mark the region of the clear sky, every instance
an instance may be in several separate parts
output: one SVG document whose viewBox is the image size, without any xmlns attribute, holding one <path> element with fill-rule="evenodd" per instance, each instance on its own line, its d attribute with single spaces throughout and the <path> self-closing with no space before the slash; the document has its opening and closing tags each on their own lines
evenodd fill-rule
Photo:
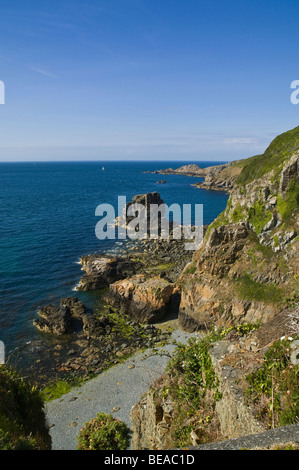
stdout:
<svg viewBox="0 0 299 470">
<path fill-rule="evenodd" d="M 299 4 L 297 0 L 65 0 L 0 0 L 0 79 L 5 85 L 5 104 L 0 104 L 0 161 L 145 159 L 150 160 L 231 160 L 261 153 L 276 135 L 299 125 L 299 106 L 290 103 L 291 81 L 299 79 L 298 55 L 299 33 Z"/>
</svg>

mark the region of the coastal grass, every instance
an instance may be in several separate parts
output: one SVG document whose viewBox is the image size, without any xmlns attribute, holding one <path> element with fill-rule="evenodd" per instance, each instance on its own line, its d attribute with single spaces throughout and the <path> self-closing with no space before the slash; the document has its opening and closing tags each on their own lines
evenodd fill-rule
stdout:
<svg viewBox="0 0 299 470">
<path fill-rule="evenodd" d="M 236 162 L 237 167 L 238 166 L 242 165 L 243 168 L 236 182 L 241 185 L 245 185 L 263 176 L 273 170 L 273 180 L 275 181 L 281 170 L 286 160 L 295 152 L 299 150 L 299 126 L 276 137 L 270 144 L 263 154 L 254 156 L 244 160 Z"/>
<path fill-rule="evenodd" d="M 162 263 L 155 266 L 150 266 L 146 268 L 154 273 L 157 272 L 157 273 L 171 269 L 175 266 L 175 262 L 169 262 L 167 263 Z"/>
<path fill-rule="evenodd" d="M 244 300 L 260 301 L 269 304 L 276 304 L 282 302 L 284 298 L 284 291 L 279 287 L 273 284 L 263 284 L 258 282 L 254 280 L 250 274 L 244 274 L 235 281 L 235 285 L 236 291 L 240 297 Z"/>
<path fill-rule="evenodd" d="M 202 442 L 206 442 L 210 439 L 217 439 L 218 420 L 214 412 L 215 401 L 221 398 L 218 388 L 218 380 L 213 368 L 209 351 L 210 342 L 208 337 L 200 339 L 194 338 L 190 338 L 186 344 L 178 343 L 172 357 L 167 365 L 163 383 L 159 391 L 155 392 L 155 398 L 159 408 L 159 402 L 171 402 L 174 408 L 174 416 L 171 428 L 171 439 L 173 447 L 183 447 L 191 444 L 190 436 L 193 431 Z"/>
<path fill-rule="evenodd" d="M 197 268 L 196 264 L 195 263 L 191 263 L 184 271 L 184 274 L 192 274 L 190 275 L 194 274 Z"/>
</svg>

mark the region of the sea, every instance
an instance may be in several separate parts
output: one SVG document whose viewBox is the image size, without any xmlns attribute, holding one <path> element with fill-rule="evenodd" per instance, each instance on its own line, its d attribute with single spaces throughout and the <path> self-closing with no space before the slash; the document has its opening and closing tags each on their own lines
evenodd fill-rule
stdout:
<svg viewBox="0 0 299 470">
<path fill-rule="evenodd" d="M 99 240 L 96 235 L 95 228 L 99 218 L 94 214 L 99 204 L 112 204 L 117 216 L 118 196 L 125 196 L 128 203 L 134 195 L 158 191 L 165 204 L 191 204 L 191 208 L 198 204 L 203 204 L 203 224 L 210 224 L 225 208 L 228 196 L 225 192 L 199 189 L 192 185 L 204 179 L 179 175 L 166 175 L 151 173 L 158 169 L 175 168 L 191 163 L 197 163 L 201 168 L 225 162 L 133 161 L 96 161 L 90 162 L 46 162 L 0 163 L 0 341 L 4 342 L 6 355 L 37 338 L 40 334 L 33 325 L 39 309 L 48 304 L 58 304 L 61 298 L 71 296 L 79 297 L 89 308 L 93 308 L 96 299 L 94 293 L 79 292 L 75 290 L 83 273 L 79 261 L 81 256 L 88 254 L 120 251 L 127 241 L 115 239 Z M 161 179 L 166 180 L 166 184 L 157 184 Z"/>
</svg>

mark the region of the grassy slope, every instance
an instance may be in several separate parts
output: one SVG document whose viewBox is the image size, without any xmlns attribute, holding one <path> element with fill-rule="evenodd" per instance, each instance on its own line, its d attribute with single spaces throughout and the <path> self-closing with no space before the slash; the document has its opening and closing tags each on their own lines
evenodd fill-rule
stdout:
<svg viewBox="0 0 299 470">
<path fill-rule="evenodd" d="M 262 155 L 257 155 L 237 162 L 236 165 L 243 167 L 242 171 L 236 182 L 244 185 L 260 177 L 273 170 L 278 174 L 286 160 L 297 150 L 299 150 L 299 126 L 291 130 L 286 132 L 276 137 L 271 143 Z"/>
</svg>

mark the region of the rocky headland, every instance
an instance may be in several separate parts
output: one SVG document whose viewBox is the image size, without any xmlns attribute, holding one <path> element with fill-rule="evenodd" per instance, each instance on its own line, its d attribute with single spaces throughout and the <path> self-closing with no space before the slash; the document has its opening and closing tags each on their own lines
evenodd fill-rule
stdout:
<svg viewBox="0 0 299 470">
<path fill-rule="evenodd" d="M 183 175 L 193 177 L 205 178 L 202 181 L 194 183 L 193 185 L 199 188 L 209 190 L 216 190 L 230 192 L 235 182 L 242 171 L 242 170 L 245 161 L 240 160 L 226 163 L 219 165 L 215 165 L 201 169 L 197 164 L 190 164 L 182 166 L 176 169 L 171 168 L 156 170 L 149 173 L 168 175 L 166 174 L 177 175 Z M 163 182 L 167 182 L 164 179 Z M 161 181 L 157 181 L 159 184 Z"/>
<path fill-rule="evenodd" d="M 135 449 L 164 449 L 187 445 L 199 446 L 203 443 L 259 433 L 269 428 L 298 422 L 299 312 L 298 298 L 299 198 L 299 127 L 276 137 L 264 154 L 218 168 L 205 177 L 205 182 L 196 185 L 208 189 L 228 189 L 230 196 L 226 208 L 209 227 L 201 245 L 176 282 L 180 294 L 179 323 L 185 331 L 207 333 L 207 340 L 193 344 L 187 349 L 180 347 L 164 376 L 159 379 L 132 409 L 131 416 Z M 198 369 L 197 387 L 193 389 Z M 198 403 L 198 392 L 202 398 Z"/>
<path fill-rule="evenodd" d="M 149 173 L 160 174 L 178 174 L 190 176 L 204 176 L 206 173 L 206 169 L 204 169 L 200 168 L 197 164 L 187 164 L 189 165 L 184 165 L 176 169 L 171 168 L 156 170 Z"/>
<path fill-rule="evenodd" d="M 82 257 L 81 262 L 84 272 L 78 290 L 98 292 L 100 301 L 97 312 L 88 312 L 78 299 L 62 300 L 60 306 L 48 306 L 41 310 L 35 324 L 42 332 L 63 336 L 73 335 L 68 359 L 55 368 L 83 375 L 98 373 L 110 364 L 139 347 L 167 339 L 167 334 L 159 329 L 156 324 L 177 316 L 181 328 L 187 332 L 200 332 L 208 339 L 191 344 L 185 349 L 180 346 L 164 376 L 158 380 L 131 410 L 134 449 L 165 449 L 177 446 L 196 445 L 206 442 L 261 432 L 269 428 L 298 422 L 298 368 L 299 342 L 298 271 L 299 223 L 298 214 L 299 192 L 299 127 L 277 137 L 262 155 L 202 170 L 191 167 L 165 171 L 193 176 L 204 176 L 205 180 L 195 185 L 205 189 L 229 191 L 230 196 L 226 208 L 206 230 L 201 246 L 193 253 L 185 250 L 183 240 L 140 240 L 129 245 L 121 255 L 94 254 Z M 139 195 L 131 202 L 159 200 L 159 194 Z M 248 398 L 248 383 L 258 383 L 264 380 L 253 398 Z"/>
</svg>

